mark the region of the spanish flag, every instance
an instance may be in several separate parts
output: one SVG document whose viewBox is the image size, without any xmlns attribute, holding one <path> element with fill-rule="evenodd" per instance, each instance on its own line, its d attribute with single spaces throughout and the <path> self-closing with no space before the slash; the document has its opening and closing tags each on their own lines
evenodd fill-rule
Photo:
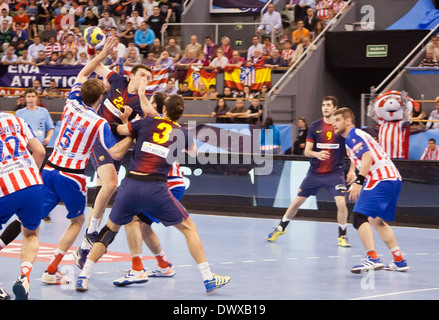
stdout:
<svg viewBox="0 0 439 320">
<path fill-rule="evenodd" d="M 235 67 L 231 67 L 226 69 L 224 75 L 224 87 L 230 87 L 236 90 L 242 91 L 245 85 L 250 85 L 251 90 L 255 91 L 260 90 L 263 84 L 265 84 L 269 87 L 271 87 L 271 69 L 267 68 L 242 67 L 242 68 Z"/>
<path fill-rule="evenodd" d="M 216 73 L 214 69 L 206 69 L 202 68 L 198 69 L 190 68 L 187 71 L 186 75 L 185 80 L 188 84 L 188 88 L 192 91 L 194 92 L 199 90 L 201 82 L 205 84 L 207 91 L 211 85 L 216 85 Z"/>
</svg>

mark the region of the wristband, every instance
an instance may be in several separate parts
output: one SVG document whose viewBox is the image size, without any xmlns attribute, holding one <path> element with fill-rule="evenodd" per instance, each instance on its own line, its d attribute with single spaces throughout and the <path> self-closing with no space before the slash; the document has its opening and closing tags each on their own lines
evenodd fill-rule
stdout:
<svg viewBox="0 0 439 320">
<path fill-rule="evenodd" d="M 95 47 L 94 47 L 90 45 L 87 46 L 87 51 L 88 55 L 93 56 L 96 54 L 96 50 Z"/>
<path fill-rule="evenodd" d="M 362 175 L 358 174 L 355 181 L 356 184 L 363 185 L 365 181 L 365 177 Z"/>
</svg>

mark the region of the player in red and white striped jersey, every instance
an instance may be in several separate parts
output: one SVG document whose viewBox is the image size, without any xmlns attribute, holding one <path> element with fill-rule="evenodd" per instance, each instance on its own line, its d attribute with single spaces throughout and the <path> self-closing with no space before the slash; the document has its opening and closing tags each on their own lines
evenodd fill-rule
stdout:
<svg viewBox="0 0 439 320">
<path fill-rule="evenodd" d="M 22 119 L 0 111 L 0 229 L 15 213 L 19 219 L 10 224 L 23 226 L 23 244 L 21 254 L 21 275 L 12 287 L 17 300 L 23 300 L 28 298 L 29 284 L 29 278 L 38 250 L 39 243 L 37 232 L 42 218 L 43 206 L 43 182 L 39 170 L 43 163 L 45 156 L 45 148 L 34 135 L 29 125 Z M 0 287 L 0 300 L 7 300 L 11 297 Z M 12 240 L 4 242 L 4 238 L 0 240 L 0 249 Z"/>
<path fill-rule="evenodd" d="M 95 69 L 112 51 L 116 43 L 115 38 L 108 38 L 101 53 L 94 58 L 80 71 L 67 99 L 62 118 L 60 132 L 56 139 L 54 149 L 42 173 L 45 189 L 45 200 L 44 209 L 47 216 L 61 200 L 65 205 L 68 212 L 67 217 L 70 221 L 70 225 L 62 236 L 52 260 L 43 275 L 42 282 L 49 284 L 60 284 L 64 282 L 63 276 L 58 270 L 58 265 L 77 237 L 85 220 L 83 215 L 86 204 L 86 185 L 84 171 L 90 155 L 94 142 L 98 139 L 107 150 L 111 157 L 120 160 L 126 152 L 133 139 L 124 139 L 118 142 L 113 134 L 108 122 L 95 112 L 105 91 L 105 84 L 99 79 L 88 79 Z M 126 108 L 118 114 L 122 120 L 127 122 L 131 112 L 131 108 Z"/>
<path fill-rule="evenodd" d="M 439 148 L 436 144 L 436 140 L 432 138 L 430 138 L 428 143 L 428 147 L 426 147 L 420 159 L 421 160 L 431 160 L 435 161 L 439 160 Z"/>
</svg>

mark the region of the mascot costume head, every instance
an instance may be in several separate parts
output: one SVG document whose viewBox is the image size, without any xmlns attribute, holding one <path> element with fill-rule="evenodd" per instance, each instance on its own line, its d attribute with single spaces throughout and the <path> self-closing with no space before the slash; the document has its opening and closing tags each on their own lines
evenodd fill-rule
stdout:
<svg viewBox="0 0 439 320">
<path fill-rule="evenodd" d="M 408 159 L 409 128 L 411 115 L 413 108 L 413 100 L 403 91 L 390 90 L 376 97 L 375 87 L 371 87 L 371 97 L 368 109 L 367 115 L 377 122 L 379 128 L 378 141 L 386 153 L 392 158 L 397 158 Z"/>
</svg>

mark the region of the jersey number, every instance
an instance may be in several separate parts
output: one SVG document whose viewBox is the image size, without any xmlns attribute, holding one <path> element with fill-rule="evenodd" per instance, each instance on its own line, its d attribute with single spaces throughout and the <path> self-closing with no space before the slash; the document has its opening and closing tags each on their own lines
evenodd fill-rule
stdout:
<svg viewBox="0 0 439 320">
<path fill-rule="evenodd" d="M 326 133 L 328 140 L 331 140 L 332 136 L 332 132 L 330 131 L 329 131 Z"/>
<path fill-rule="evenodd" d="M 119 109 L 121 109 L 124 105 L 123 97 L 121 96 L 117 98 L 116 97 L 113 101 L 113 104 Z"/>
<path fill-rule="evenodd" d="M 61 147 L 65 149 L 68 148 L 71 142 L 71 138 L 74 132 L 71 130 L 67 128 L 66 128 L 62 136 L 60 143 L 59 143 Z M 66 140 L 63 140 L 64 139 Z"/>
<path fill-rule="evenodd" d="M 13 156 L 13 158 L 17 158 L 25 154 L 26 153 L 25 151 L 19 152 L 19 150 L 20 142 L 18 138 L 13 136 L 10 136 L 5 139 L 4 138 L 4 143 L 6 143 L 9 145 L 11 145 L 12 144 L 8 141 L 14 141 L 14 149 L 12 157 L 11 155 L 3 156 L 3 151 L 4 145 L 0 140 L 0 161 L 5 161 L 10 160 Z"/>
<path fill-rule="evenodd" d="M 154 133 L 153 136 L 153 141 L 159 144 L 162 144 L 168 141 L 170 133 L 172 130 L 172 126 L 169 124 L 162 122 L 156 127 L 161 130 L 163 131 L 160 133 Z"/>
</svg>

